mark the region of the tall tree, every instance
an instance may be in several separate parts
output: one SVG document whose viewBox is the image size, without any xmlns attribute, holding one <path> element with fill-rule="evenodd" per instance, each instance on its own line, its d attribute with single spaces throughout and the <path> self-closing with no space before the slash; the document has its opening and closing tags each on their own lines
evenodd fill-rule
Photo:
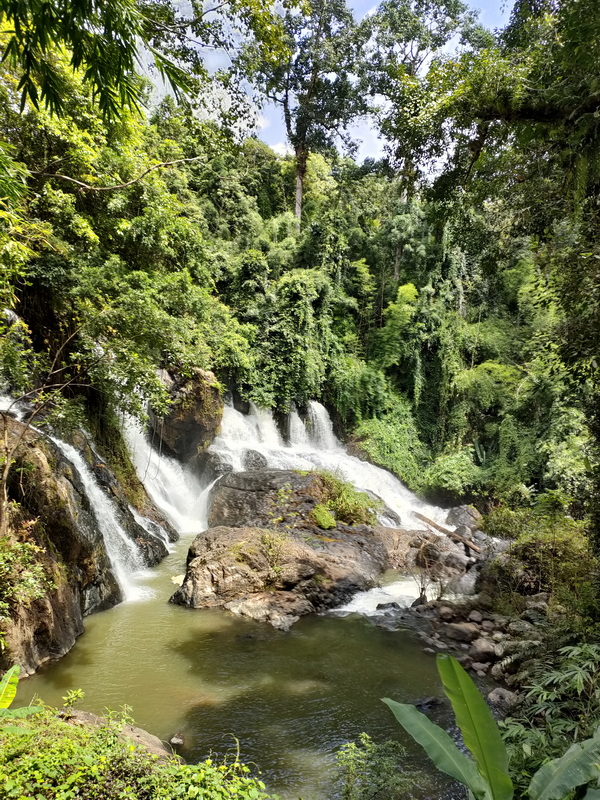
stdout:
<svg viewBox="0 0 600 800">
<path fill-rule="evenodd" d="M 282 112 L 288 139 L 293 148 L 296 161 L 296 189 L 295 212 L 299 225 L 301 220 L 304 183 L 310 151 L 322 152 L 334 146 L 337 137 L 349 142 L 346 128 L 367 110 L 368 106 L 358 84 L 357 75 L 367 32 L 364 27 L 356 25 L 352 14 L 344 0 L 313 0 L 305 17 L 293 8 L 286 9 L 282 18 L 287 48 L 286 57 L 278 59 L 264 49 L 253 46 L 246 48 L 240 63 L 265 98 L 279 106 Z"/>
</svg>

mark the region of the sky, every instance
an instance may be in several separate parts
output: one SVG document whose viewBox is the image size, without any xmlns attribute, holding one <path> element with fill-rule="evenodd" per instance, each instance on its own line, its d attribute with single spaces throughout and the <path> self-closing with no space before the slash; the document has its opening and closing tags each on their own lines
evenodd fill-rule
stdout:
<svg viewBox="0 0 600 800">
<path fill-rule="evenodd" d="M 261 128 L 258 132 L 259 138 L 269 145 L 278 153 L 283 154 L 289 151 L 284 126 L 279 109 L 273 105 L 267 105 L 261 109 Z M 479 10 L 479 20 L 486 27 L 491 29 L 503 27 L 507 23 L 512 5 L 511 0 L 473 0 L 467 3 L 475 10 Z M 360 143 L 356 157 L 359 162 L 367 158 L 377 158 L 382 155 L 383 147 L 373 127 L 365 123 L 360 123 L 352 128 L 351 133 Z M 349 4 L 354 10 L 357 19 L 361 19 L 368 12 L 375 9 L 377 3 L 373 0 L 349 0 Z"/>
</svg>

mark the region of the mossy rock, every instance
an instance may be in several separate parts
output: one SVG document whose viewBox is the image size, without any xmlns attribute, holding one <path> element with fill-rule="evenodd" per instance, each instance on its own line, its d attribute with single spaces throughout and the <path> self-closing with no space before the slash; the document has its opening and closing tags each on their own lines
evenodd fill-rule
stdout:
<svg viewBox="0 0 600 800">
<path fill-rule="evenodd" d="M 336 527 L 336 521 L 334 516 L 330 510 L 323 504 L 319 502 L 312 510 L 310 515 L 313 522 L 320 528 L 324 530 L 332 529 Z"/>
</svg>

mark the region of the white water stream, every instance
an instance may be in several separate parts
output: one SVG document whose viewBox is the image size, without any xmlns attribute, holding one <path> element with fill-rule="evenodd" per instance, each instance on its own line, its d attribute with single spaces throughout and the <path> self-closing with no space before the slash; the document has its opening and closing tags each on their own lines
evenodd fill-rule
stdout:
<svg viewBox="0 0 600 800">
<path fill-rule="evenodd" d="M 290 442 L 284 443 L 270 412 L 252 406 L 250 414 L 244 415 L 230 406 L 225 406 L 220 435 L 215 439 L 209 449 L 236 471 L 244 470 L 244 455 L 249 451 L 259 452 L 266 460 L 267 467 L 275 469 L 326 470 L 338 475 L 359 489 L 379 496 L 391 510 L 398 514 L 404 527 L 411 526 L 421 530 L 424 525 L 413 516 L 413 512 L 417 511 L 440 523 L 444 521 L 446 511 L 421 501 L 393 475 L 387 471 L 348 454 L 341 442 L 336 438 L 327 410 L 318 402 L 312 401 L 309 406 L 306 424 L 294 410 L 290 415 L 289 422 Z"/>
<path fill-rule="evenodd" d="M 80 477 L 100 531 L 103 537 L 106 549 L 113 571 L 127 601 L 140 599 L 145 591 L 139 586 L 136 578 L 145 568 L 142 552 L 124 530 L 119 521 L 116 505 L 101 488 L 92 471 L 81 455 L 74 447 L 54 437 L 49 437 L 70 462 Z"/>
</svg>

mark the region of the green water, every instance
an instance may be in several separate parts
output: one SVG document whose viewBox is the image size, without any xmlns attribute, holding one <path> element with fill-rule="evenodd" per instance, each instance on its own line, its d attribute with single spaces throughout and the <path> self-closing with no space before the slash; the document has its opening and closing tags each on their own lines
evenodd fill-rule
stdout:
<svg viewBox="0 0 600 800">
<path fill-rule="evenodd" d="M 374 627 L 367 619 L 354 615 L 343 618 L 314 616 L 300 620 L 288 633 L 216 610 L 191 610 L 166 603 L 174 588 L 171 576 L 181 573 L 187 545 L 180 542 L 179 549 L 141 581 L 151 596 L 87 618 L 85 633 L 65 658 L 22 684 L 18 699 L 27 703 L 34 692 L 47 703 L 59 706 L 68 689 L 81 688 L 86 694 L 79 707 L 98 713 L 128 704 L 137 724 L 165 740 L 178 731 L 186 743 L 181 752 L 189 762 L 231 750 L 237 737 L 243 761 L 255 763 L 269 789 L 288 799 L 323 800 L 334 796 L 333 752 L 341 745 L 365 731 L 375 739 L 402 738 L 397 725 L 380 699 L 386 695 L 406 703 L 441 693 L 433 656 L 425 653 L 410 631 L 389 632 Z"/>
</svg>

